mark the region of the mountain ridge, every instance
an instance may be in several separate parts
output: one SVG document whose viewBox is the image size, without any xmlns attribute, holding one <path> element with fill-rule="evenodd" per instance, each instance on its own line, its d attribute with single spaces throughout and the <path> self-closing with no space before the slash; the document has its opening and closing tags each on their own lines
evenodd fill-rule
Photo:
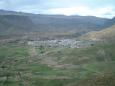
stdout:
<svg viewBox="0 0 115 86">
<path fill-rule="evenodd" d="M 62 32 L 62 33 L 66 32 L 67 33 L 73 33 L 74 37 L 75 35 L 76 37 L 88 32 L 93 31 L 95 31 L 103 29 L 104 24 L 108 21 L 110 21 L 110 19 L 94 17 L 95 16 L 80 16 L 76 15 L 72 16 L 58 15 L 49 15 L 35 14 L 19 12 L 12 11 L 0 10 L 0 28 L 1 26 L 0 31 L 0 33 L 5 34 L 9 33 L 10 34 L 16 33 L 17 31 L 17 35 L 19 33 L 23 34 L 24 33 L 36 33 L 34 32 L 38 33 L 40 32 L 51 33 L 49 34 L 57 32 L 58 33 Z"/>
</svg>

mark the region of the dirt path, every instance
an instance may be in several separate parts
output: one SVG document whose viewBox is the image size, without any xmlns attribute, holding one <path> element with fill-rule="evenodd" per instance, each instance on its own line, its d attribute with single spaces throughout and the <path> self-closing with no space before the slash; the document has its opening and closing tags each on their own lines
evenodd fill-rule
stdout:
<svg viewBox="0 0 115 86">
<path fill-rule="evenodd" d="M 61 51 L 63 48 L 59 48 L 54 50 L 51 50 L 44 53 L 43 54 L 40 54 L 37 52 L 37 49 L 34 46 L 31 46 L 29 47 L 29 54 L 30 54 L 31 58 L 30 60 L 32 62 L 34 61 L 34 62 L 39 62 L 40 64 L 45 64 L 51 67 L 55 67 L 55 68 L 69 68 L 73 66 L 72 64 L 59 64 L 58 61 L 55 60 L 55 57 L 51 57 L 47 55 L 48 53 L 53 53 L 53 52 Z M 40 60 L 39 60 L 40 59 Z M 39 61 L 38 60 L 39 60 Z"/>
<path fill-rule="evenodd" d="M 32 57 L 34 57 L 38 55 L 38 54 L 34 46 L 29 46 L 29 55 Z"/>
</svg>

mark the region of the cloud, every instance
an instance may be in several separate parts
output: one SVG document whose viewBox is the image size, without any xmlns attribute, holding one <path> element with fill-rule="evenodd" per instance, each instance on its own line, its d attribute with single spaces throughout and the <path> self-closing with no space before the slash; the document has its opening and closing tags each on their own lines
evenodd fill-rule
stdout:
<svg viewBox="0 0 115 86">
<path fill-rule="evenodd" d="M 69 15 L 67 16 L 72 15 L 80 15 L 84 16 L 88 15 L 93 16 L 102 17 L 113 18 L 111 17 L 115 16 L 115 3 L 114 5 L 115 1 L 113 0 L 0 0 L 0 9 L 4 9 L 8 10 L 19 11 L 32 13 L 47 14 L 60 14 Z"/>
<path fill-rule="evenodd" d="M 108 17 L 108 18 L 112 18 L 113 16 L 115 16 L 115 11 L 114 12 L 115 8 L 114 7 L 108 6 L 108 7 L 99 8 L 99 9 L 95 10 L 95 12 L 94 12 L 95 14 L 92 14 L 99 17 Z M 96 14 L 96 15 L 95 14 Z"/>
<path fill-rule="evenodd" d="M 76 15 L 89 16 L 87 15 L 92 16 L 102 17 L 106 17 L 110 18 L 114 16 L 115 14 L 114 7 L 109 6 L 105 7 L 97 8 L 93 8 L 86 6 L 77 6 L 79 7 L 75 7 L 63 8 L 52 8 L 44 11 L 43 13 L 57 14 L 63 14 L 68 16 L 71 15 Z M 108 14 L 110 15 L 107 15 Z"/>
<path fill-rule="evenodd" d="M 81 7 L 76 7 L 62 8 L 52 8 L 46 11 L 53 14 L 62 14 L 70 16 L 69 15 L 79 14 L 83 14 L 85 11 L 85 14 L 88 10 L 89 12 L 89 8 L 84 6 L 79 6 Z"/>
</svg>

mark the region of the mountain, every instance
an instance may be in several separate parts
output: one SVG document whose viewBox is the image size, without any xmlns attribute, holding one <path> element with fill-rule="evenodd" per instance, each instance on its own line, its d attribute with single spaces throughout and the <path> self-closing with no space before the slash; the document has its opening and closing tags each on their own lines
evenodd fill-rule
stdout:
<svg viewBox="0 0 115 86">
<path fill-rule="evenodd" d="M 29 33 L 27 34 L 35 32 L 37 33 L 40 32 L 52 34 L 56 32 L 57 34 L 60 33 L 64 33 L 73 34 L 74 36 L 78 36 L 87 32 L 91 31 L 95 31 L 100 30 L 102 29 L 104 24 L 108 21 L 110 20 L 110 19 L 94 17 L 95 16 L 77 16 L 79 15 L 73 16 L 56 15 L 50 15 L 36 14 L 28 13 L 18 12 L 12 11 L 0 10 L 0 33 L 5 34 L 10 33 L 8 34 L 17 33 L 15 32 L 20 33 Z"/>
<path fill-rule="evenodd" d="M 104 27 L 109 27 L 115 24 L 115 17 L 113 18 L 112 19 L 107 21 L 104 25 Z"/>
<path fill-rule="evenodd" d="M 80 39 L 91 40 L 99 40 L 97 41 L 102 40 L 115 40 L 114 37 L 115 39 L 115 23 L 114 25 L 106 29 L 100 31 L 96 31 L 90 32 L 80 37 Z"/>
<path fill-rule="evenodd" d="M 37 25 L 42 26 L 40 27 L 46 26 L 45 29 L 48 30 L 52 31 L 53 30 L 60 30 L 64 31 L 62 30 L 66 31 L 68 30 L 68 31 L 83 32 L 87 32 L 93 30 L 100 30 L 100 29 L 102 26 L 108 19 L 94 17 L 92 16 L 72 16 L 56 15 L 35 15 L 37 16 L 33 16 L 31 17 L 34 23 Z"/>
<path fill-rule="evenodd" d="M 35 30 L 32 28 L 36 28 L 34 24 L 28 16 L 14 15 L 0 15 L 0 33 L 6 34 L 9 33 L 10 34 L 14 33 L 18 34 L 16 33 L 21 33 Z"/>
<path fill-rule="evenodd" d="M 25 16 L 29 15 L 28 16 L 32 15 L 36 15 L 34 14 L 21 12 L 12 11 L 0 9 L 0 15 L 20 15 Z"/>
</svg>

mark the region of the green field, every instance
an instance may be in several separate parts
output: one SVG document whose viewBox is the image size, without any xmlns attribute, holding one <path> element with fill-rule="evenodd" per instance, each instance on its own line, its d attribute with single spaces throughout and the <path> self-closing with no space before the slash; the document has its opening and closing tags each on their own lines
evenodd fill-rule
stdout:
<svg viewBox="0 0 115 86">
<path fill-rule="evenodd" d="M 92 82 L 93 82 L 93 78 L 94 79 L 101 82 L 101 84 L 95 85 L 94 86 L 111 86 L 109 85 L 114 86 L 114 83 L 111 84 L 110 80 L 108 81 L 108 85 L 103 85 L 108 78 L 111 78 L 112 81 L 114 81 L 115 71 L 114 67 L 115 65 L 115 52 L 114 54 L 115 48 L 115 44 L 113 43 L 109 43 L 101 44 L 103 43 L 96 44 L 93 46 L 85 48 L 73 48 L 75 49 L 69 48 L 52 48 L 44 47 L 42 50 L 41 47 L 37 47 L 29 46 L 25 43 L 15 43 L 11 42 L 13 43 L 8 43 L 0 44 L 0 86 L 77 86 L 76 84 L 80 84 L 78 86 L 91 86 L 93 85 L 87 85 L 87 84 L 86 81 L 88 80 Z M 101 76 L 105 76 L 105 78 L 100 78 Z M 81 82 L 85 82 L 86 84 L 86 85 L 85 85 Z M 95 79 L 94 77 L 100 77 Z"/>
</svg>

